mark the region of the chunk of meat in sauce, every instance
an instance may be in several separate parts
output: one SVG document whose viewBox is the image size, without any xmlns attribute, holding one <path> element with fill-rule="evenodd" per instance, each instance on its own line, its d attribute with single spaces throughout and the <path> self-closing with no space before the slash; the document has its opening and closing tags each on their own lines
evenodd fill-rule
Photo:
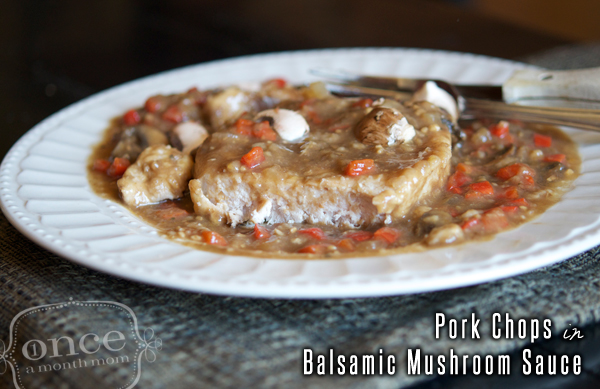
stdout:
<svg viewBox="0 0 600 389">
<path fill-rule="evenodd" d="M 187 184 L 192 175 L 193 164 L 192 157 L 169 146 L 159 145 L 149 147 L 140 154 L 136 162 L 129 167 L 121 179 L 117 183 L 121 197 L 126 204 L 134 207 L 182 197 L 183 193 L 187 188 Z"/>
</svg>

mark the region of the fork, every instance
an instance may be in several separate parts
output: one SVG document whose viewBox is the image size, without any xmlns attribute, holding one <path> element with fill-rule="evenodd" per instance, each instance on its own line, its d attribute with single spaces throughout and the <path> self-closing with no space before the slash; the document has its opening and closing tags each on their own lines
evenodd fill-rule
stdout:
<svg viewBox="0 0 600 389">
<path fill-rule="evenodd" d="M 598 101 L 573 98 L 562 98 L 554 96 L 545 99 L 521 100 L 525 104 L 538 103 L 571 105 L 569 106 L 540 106 L 516 104 L 508 104 L 502 101 L 501 87 L 489 85 L 456 85 L 440 80 L 400 78 L 355 75 L 347 72 L 322 69 L 313 69 L 310 73 L 325 78 L 337 80 L 335 81 L 324 81 L 331 92 L 338 94 L 356 96 L 390 97 L 399 100 L 409 100 L 415 91 L 422 87 L 426 82 L 433 82 L 439 88 L 447 92 L 454 101 L 458 115 L 462 119 L 472 119 L 478 117 L 487 117 L 497 119 L 514 119 L 529 122 L 571 127 L 600 132 L 600 109 L 592 109 L 571 107 L 575 105 L 597 105 Z"/>
</svg>

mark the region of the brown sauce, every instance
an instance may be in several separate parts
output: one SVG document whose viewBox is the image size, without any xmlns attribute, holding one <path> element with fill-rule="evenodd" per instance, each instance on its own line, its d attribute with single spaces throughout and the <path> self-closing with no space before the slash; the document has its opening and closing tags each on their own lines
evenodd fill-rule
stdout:
<svg viewBox="0 0 600 389">
<path fill-rule="evenodd" d="M 464 138 L 454 142 L 449 176 L 432 195 L 415 202 L 405 214 L 386 223 L 377 219 L 359 227 L 287 222 L 259 225 L 258 232 L 253 223 L 240 223 L 233 228 L 224 220 L 215 220 L 201 212 L 196 213 L 188 191 L 181 199 L 129 208 L 136 216 L 159 230 L 161 236 L 185 245 L 204 250 L 262 257 L 315 258 L 335 258 L 378 255 L 414 251 L 489 238 L 500 232 L 514 228 L 532 219 L 560 200 L 579 173 L 580 161 L 576 145 L 559 129 L 515 122 L 493 122 L 485 119 L 459 123 Z M 108 160 L 125 126 L 121 118 L 116 118 L 102 140 L 94 149 L 89 161 L 89 180 L 92 188 L 100 196 L 121 203 L 115 179 L 94 169 L 94 162 L 101 159 Z M 320 141 L 329 144 L 323 137 L 344 138 L 342 148 L 357 142 L 351 130 L 363 114 L 355 110 L 353 114 L 340 121 L 334 118 L 324 125 L 322 116 L 317 123 L 311 122 L 311 131 L 322 134 Z M 371 146 L 362 147 L 360 158 L 386 159 L 382 170 L 389 171 L 397 162 L 386 147 L 382 156 L 381 147 Z M 319 175 L 334 170 L 342 171 L 349 157 L 340 162 L 334 157 L 308 169 L 310 174 Z M 429 128 L 439 122 L 440 117 L 428 118 L 429 122 L 414 122 L 422 119 L 408 117 L 423 139 Z M 203 102 L 207 95 L 194 91 L 197 100 L 203 100 L 191 115 L 199 120 L 210 121 Z M 140 109 L 141 116 L 149 116 L 156 126 L 167 132 L 173 125 L 159 121 L 156 116 Z M 227 242 L 224 246 L 207 243 L 207 232 L 216 233 Z M 189 93 L 164 98 L 168 106 L 180 104 Z M 288 90 L 294 101 L 283 101 L 284 106 L 297 108 L 303 99 Z M 222 157 L 206 169 L 226 169 L 228 157 Z M 212 135 L 234 132 L 231 124 L 211 129 Z M 238 153 L 256 142 L 242 140 Z M 261 141 L 265 146 L 282 144 L 278 141 Z M 289 168 L 295 171 L 307 170 L 306 165 Z M 326 127 L 340 126 L 336 131 L 328 131 Z M 289 145 L 293 152 L 302 145 Z M 213 144 L 210 140 L 201 147 Z"/>
</svg>

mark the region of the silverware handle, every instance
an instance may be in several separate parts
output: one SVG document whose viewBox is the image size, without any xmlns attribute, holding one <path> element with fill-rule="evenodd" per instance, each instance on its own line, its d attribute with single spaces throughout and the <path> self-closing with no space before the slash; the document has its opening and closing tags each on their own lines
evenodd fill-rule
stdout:
<svg viewBox="0 0 600 389">
<path fill-rule="evenodd" d="M 460 118 L 489 117 L 500 119 L 513 119 L 552 125 L 573 127 L 588 130 L 600 132 L 600 110 L 554 107 L 544 107 L 528 106 L 509 104 L 487 100 L 473 99 L 465 99 L 465 106 Z"/>
</svg>

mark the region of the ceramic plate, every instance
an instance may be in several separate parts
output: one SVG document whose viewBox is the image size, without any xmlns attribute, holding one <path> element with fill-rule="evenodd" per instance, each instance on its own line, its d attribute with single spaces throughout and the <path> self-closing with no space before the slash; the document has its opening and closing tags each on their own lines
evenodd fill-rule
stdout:
<svg viewBox="0 0 600 389">
<path fill-rule="evenodd" d="M 140 106 L 149 95 L 179 92 L 194 86 L 207 88 L 234 83 L 284 77 L 294 83 L 314 81 L 308 70 L 316 67 L 339 69 L 360 73 L 443 79 L 461 83 L 502 83 L 514 70 L 527 66 L 515 62 L 467 54 L 408 49 L 340 49 L 269 54 L 218 61 L 174 70 L 131 82 L 94 95 L 53 115 L 32 129 L 15 144 L 5 158 L 0 169 L 0 193 L 2 209 L 12 223 L 25 235 L 38 244 L 76 263 L 117 276 L 165 287 L 229 295 L 281 298 L 327 298 L 375 296 L 424 292 L 476 284 L 522 273 L 566 259 L 600 243 L 600 134 L 574 130 L 568 131 L 579 144 L 583 163 L 581 176 L 576 180 L 574 189 L 542 216 L 514 230 L 499 234 L 493 240 L 419 253 L 352 259 L 326 260 L 297 260 L 263 259 L 215 254 L 195 250 L 158 237 L 156 230 L 139 220 L 119 204 L 97 197 L 91 190 L 86 178 L 86 162 L 92 146 L 98 142 L 110 119 L 133 107 Z"/>
</svg>

